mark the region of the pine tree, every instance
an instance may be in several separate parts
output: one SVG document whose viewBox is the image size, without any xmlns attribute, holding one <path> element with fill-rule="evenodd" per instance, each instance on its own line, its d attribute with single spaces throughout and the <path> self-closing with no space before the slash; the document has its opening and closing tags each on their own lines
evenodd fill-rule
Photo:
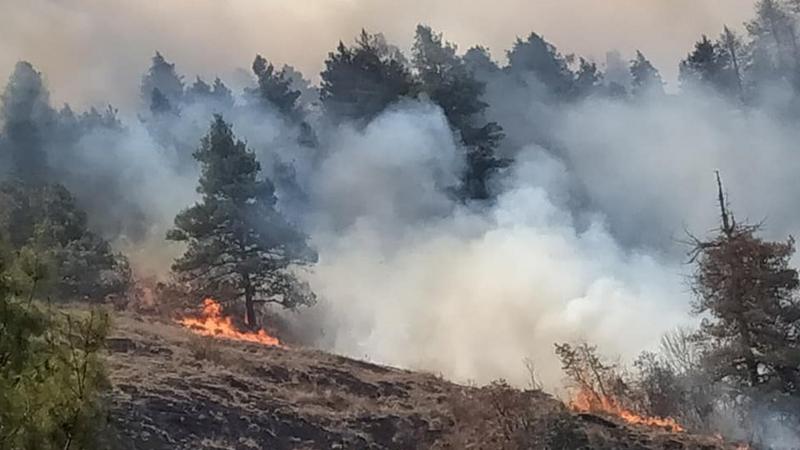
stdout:
<svg viewBox="0 0 800 450">
<path fill-rule="evenodd" d="M 94 302 L 102 302 L 111 297 L 124 298 L 132 282 L 132 275 L 127 259 L 121 255 L 114 253 L 109 243 L 88 229 L 86 214 L 78 208 L 74 197 L 61 185 L 40 185 L 34 186 L 18 183 L 2 183 L 0 187 L 0 235 L 4 236 L 16 251 L 27 249 L 41 255 L 48 260 L 54 269 L 48 285 L 40 290 L 45 295 L 60 300 L 88 300 Z"/>
<path fill-rule="evenodd" d="M 574 75 L 570 69 L 568 59 L 559 53 L 555 46 L 536 33 L 531 33 L 526 40 L 517 39 L 512 48 L 507 54 L 509 62 L 508 69 L 510 73 L 520 75 L 533 74 L 547 89 L 556 99 L 569 99 L 573 91 L 573 85 Z"/>
<path fill-rule="evenodd" d="M 664 94 L 664 83 L 659 72 L 643 54 L 642 52 L 637 50 L 635 59 L 631 61 L 630 70 L 632 77 L 632 93 L 634 96 L 658 94 Z"/>
<path fill-rule="evenodd" d="M 578 68 L 575 74 L 575 79 L 573 85 L 573 96 L 576 98 L 583 98 L 599 91 L 603 81 L 603 75 L 599 70 L 596 63 L 587 60 L 581 57 L 579 59 Z"/>
<path fill-rule="evenodd" d="M 292 79 L 287 75 L 285 70 L 277 71 L 273 65 L 260 55 L 257 55 L 252 65 L 252 69 L 257 78 L 257 87 L 245 89 L 246 95 L 251 102 L 262 107 L 277 109 L 280 113 L 292 120 L 300 120 L 300 112 L 298 108 L 297 101 L 301 94 L 298 90 L 292 89 Z"/>
<path fill-rule="evenodd" d="M 168 239 L 188 243 L 188 250 L 173 264 L 173 270 L 195 289 L 206 295 L 233 289 L 237 300 L 244 299 L 246 325 L 257 328 L 256 305 L 262 303 L 275 303 L 287 308 L 313 304 L 315 297 L 308 287 L 291 273 L 292 266 L 307 264 L 316 258 L 306 244 L 306 237 L 290 226 L 276 209 L 276 199 L 272 183 L 265 179 L 259 179 L 260 165 L 242 141 L 236 139 L 231 128 L 220 115 L 216 115 L 208 133 L 193 156 L 203 165 L 198 190 L 202 197 L 201 201 L 178 214 L 175 219 L 175 228 L 168 233 Z"/>
<path fill-rule="evenodd" d="M 211 96 L 211 86 L 201 78 L 198 76 L 193 84 L 187 88 L 185 94 L 187 99 L 191 102 L 195 101 L 204 100 Z"/>
<path fill-rule="evenodd" d="M 717 42 L 713 42 L 703 35 L 700 41 L 696 42 L 694 49 L 680 64 L 679 78 L 684 87 L 713 88 L 717 93 L 742 101 L 743 93 L 739 59 L 741 51 L 741 45 L 733 32 L 726 27 Z"/>
<path fill-rule="evenodd" d="M 49 174 L 46 150 L 48 136 L 55 126 L 56 114 L 49 104 L 49 93 L 43 83 L 41 74 L 28 62 L 20 61 L 16 65 L 2 96 L 2 109 L 0 109 L 0 121 L 2 125 L 3 145 L 0 149 L 4 157 L 9 159 L 12 176 L 26 182 L 38 182 L 46 179 Z"/>
<path fill-rule="evenodd" d="M 386 43 L 382 35 L 370 35 L 363 29 L 352 48 L 340 42 L 335 52 L 331 52 L 325 62 L 326 68 L 321 74 L 322 81 L 320 94 L 322 103 L 329 118 L 335 122 L 350 120 L 364 124 L 370 121 L 388 106 L 403 97 L 413 94 L 415 89 L 412 77 L 400 52 Z"/>
<path fill-rule="evenodd" d="M 177 113 L 179 109 L 179 104 L 183 101 L 184 91 L 184 86 L 182 77 L 178 75 L 175 69 L 175 64 L 167 61 L 160 52 L 156 52 L 151 61 L 151 65 L 147 73 L 143 76 L 141 86 L 141 96 L 144 103 L 149 107 L 150 111 L 154 114 L 166 112 L 172 112 Z"/>
<path fill-rule="evenodd" d="M 218 78 L 215 79 L 212 85 L 209 84 L 200 77 L 196 77 L 195 82 L 185 90 L 184 101 L 188 103 L 204 103 L 212 108 L 217 112 L 230 110 L 234 104 L 232 93 L 228 87 Z"/>
<path fill-rule="evenodd" d="M 783 242 L 768 242 L 757 236 L 758 227 L 738 223 L 729 211 L 718 174 L 719 200 L 721 215 L 721 226 L 717 235 L 708 241 L 695 240 L 692 256 L 696 266 L 692 286 L 697 298 L 696 312 L 709 316 L 703 320 L 698 337 L 705 345 L 707 352 L 704 356 L 706 366 L 718 381 L 724 381 L 734 388 L 733 396 L 742 395 L 749 400 L 751 411 L 766 405 L 770 411 L 781 414 L 781 419 L 795 427 L 800 426 L 800 305 L 797 295 L 800 285 L 797 271 L 788 265 L 795 250 L 793 238 Z"/>
<path fill-rule="evenodd" d="M 486 85 L 476 79 L 456 53 L 456 46 L 444 41 L 441 34 L 435 34 L 430 27 L 419 25 L 416 32 L 412 59 L 419 81 L 419 89 L 428 95 L 430 99 L 441 107 L 451 127 L 456 130 L 467 149 L 467 171 L 464 182 L 464 195 L 469 198 L 478 199 L 488 198 L 487 181 L 493 170 L 505 166 L 506 162 L 496 156 L 496 149 L 502 137 L 502 128 L 495 122 L 486 122 L 482 114 L 489 105 L 481 99 Z"/>
<path fill-rule="evenodd" d="M 467 50 L 463 57 L 464 63 L 469 71 L 480 80 L 485 82 L 489 76 L 496 74 L 501 70 L 495 61 L 493 60 L 489 51 L 486 47 L 480 46 L 476 46 Z"/>
</svg>

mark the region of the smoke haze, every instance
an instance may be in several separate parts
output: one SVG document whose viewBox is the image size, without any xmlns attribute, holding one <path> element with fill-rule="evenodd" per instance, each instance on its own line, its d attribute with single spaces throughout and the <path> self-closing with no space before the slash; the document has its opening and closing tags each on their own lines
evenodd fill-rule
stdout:
<svg viewBox="0 0 800 450">
<path fill-rule="evenodd" d="M 259 52 L 278 65 L 293 64 L 316 84 L 326 55 L 340 39 L 349 43 L 362 27 L 385 34 L 388 41 L 408 49 L 416 23 L 427 23 L 465 50 L 475 44 L 487 45 L 500 62 L 516 38 L 537 31 L 566 52 L 592 57 L 604 65 L 607 51 L 619 49 L 626 64 L 637 48 L 646 53 L 677 91 L 677 66 L 701 34 L 717 35 L 725 23 L 737 27 L 753 14 L 751 0 L 503 0 L 491 2 L 351 0 L 273 2 L 252 0 L 226 2 L 177 0 L 166 2 L 0 0 L 0 73 L 10 73 L 18 59 L 30 60 L 45 76 L 54 104 L 117 105 L 124 127 L 88 129 L 65 152 L 57 139 L 46 147 L 47 158 L 89 214 L 90 222 L 129 256 L 140 275 L 163 276 L 181 248 L 163 241 L 176 213 L 195 202 L 198 168 L 188 156 L 204 135 L 214 113 L 221 113 L 258 157 L 266 175 L 275 181 L 280 210 L 309 235 L 320 261 L 303 275 L 321 300 L 318 306 L 291 317 L 314 345 L 340 353 L 482 383 L 501 377 L 519 386 L 529 381 L 522 360 L 530 357 L 548 388 L 559 386 L 562 376 L 552 343 L 584 339 L 629 362 L 642 350 L 655 348 L 664 332 L 698 321 L 692 314 L 684 240 L 686 229 L 703 237 L 718 224 L 714 170 L 722 170 L 737 217 L 763 223 L 765 236 L 778 239 L 800 232 L 797 143 L 800 135 L 795 123 L 775 113 L 791 89 L 779 83 L 770 84 L 771 100 L 750 109 L 709 89 L 682 88 L 681 93 L 625 99 L 593 94 L 574 101 L 552 102 L 539 80 L 527 83 L 503 72 L 487 76 L 486 116 L 504 126 L 506 137 L 500 150 L 514 162 L 491 177 L 492 201 L 462 201 L 453 195 L 467 166 L 465 149 L 441 108 L 424 97 L 396 102 L 366 125 L 326 120 L 316 105 L 306 105 L 319 145 L 302 144 L 303 127 L 270 108 L 254 109 L 241 93 L 255 82 L 245 68 Z M 158 122 L 142 104 L 138 90 L 149 59 L 157 48 L 172 61 L 189 85 L 196 75 L 221 78 L 234 90 L 235 106 L 200 100 L 181 106 L 180 114 Z"/>
<path fill-rule="evenodd" d="M 348 43 L 362 27 L 384 35 L 405 50 L 411 45 L 411 33 L 418 22 L 443 31 L 464 50 L 476 44 L 487 45 L 499 61 L 515 39 L 536 30 L 565 52 L 581 54 L 603 62 L 606 50 L 617 49 L 630 56 L 637 47 L 647 54 L 674 84 L 677 64 L 700 34 L 717 35 L 725 23 L 737 29 L 752 12 L 751 0 L 514 0 L 461 2 L 452 0 L 394 2 L 389 0 L 321 0 L 279 1 L 239 0 L 222 3 L 211 0 L 176 0 L 153 2 L 86 0 L 1 0 L 0 7 L 0 74 L 9 75 L 16 60 L 27 59 L 47 75 L 57 104 L 66 101 L 79 105 L 111 103 L 124 108 L 136 105 L 141 68 L 156 49 L 176 59 L 184 73 L 237 81 L 237 68 L 247 67 L 255 53 L 262 53 L 277 63 L 294 65 L 315 81 L 325 58 L 340 39 Z"/>
</svg>

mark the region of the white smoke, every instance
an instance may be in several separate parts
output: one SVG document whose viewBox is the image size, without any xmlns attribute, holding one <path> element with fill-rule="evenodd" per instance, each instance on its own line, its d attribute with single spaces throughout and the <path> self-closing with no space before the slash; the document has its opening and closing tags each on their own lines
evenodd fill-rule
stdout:
<svg viewBox="0 0 800 450">
<path fill-rule="evenodd" d="M 495 205 L 486 207 L 459 205 L 445 196 L 447 181 L 454 183 L 461 168 L 452 136 L 440 111 L 420 105 L 384 114 L 362 133 L 347 132 L 346 144 L 322 167 L 318 186 L 319 199 L 340 226 L 319 228 L 312 236 L 321 258 L 310 279 L 324 303 L 329 344 L 337 351 L 386 363 L 439 372 L 450 378 L 483 382 L 502 377 L 521 385 L 527 380 L 522 361 L 529 357 L 538 363 L 542 377 L 553 387 L 561 380 L 552 348 L 554 342 L 583 338 L 599 344 L 607 351 L 631 357 L 656 342 L 662 332 L 687 321 L 688 300 L 681 281 L 680 265 L 619 246 L 606 229 L 602 215 L 594 215 L 589 226 L 580 231 L 568 210 L 558 203 L 566 197 L 562 181 L 568 176 L 565 166 L 534 146 L 521 151 L 516 167 L 501 181 L 502 191 Z"/>
</svg>

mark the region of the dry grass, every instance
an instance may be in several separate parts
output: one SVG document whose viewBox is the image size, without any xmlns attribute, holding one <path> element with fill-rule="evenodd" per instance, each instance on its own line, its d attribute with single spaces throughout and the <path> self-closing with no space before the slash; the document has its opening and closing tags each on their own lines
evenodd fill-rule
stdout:
<svg viewBox="0 0 800 450">
<path fill-rule="evenodd" d="M 642 449 L 662 447 L 648 445 L 658 440 L 641 431 L 629 430 L 619 425 L 587 422 L 566 410 L 561 403 L 538 391 L 519 391 L 499 382 L 482 388 L 454 385 L 433 374 L 421 374 L 362 362 L 314 350 L 272 347 L 199 337 L 169 321 L 123 313 L 115 321 L 109 362 L 112 385 L 112 421 L 123 449 L 247 449 L 400 448 L 575 449 L 587 442 L 595 448 L 623 448 L 633 441 Z"/>
</svg>

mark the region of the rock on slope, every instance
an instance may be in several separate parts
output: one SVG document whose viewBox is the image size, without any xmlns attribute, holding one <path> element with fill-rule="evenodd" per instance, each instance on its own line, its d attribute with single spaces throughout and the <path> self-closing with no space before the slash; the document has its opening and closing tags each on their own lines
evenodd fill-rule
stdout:
<svg viewBox="0 0 800 450">
<path fill-rule="evenodd" d="M 198 337 L 172 324 L 123 314 L 115 319 L 115 329 L 108 341 L 110 378 L 112 383 L 107 439 L 111 448 L 146 450 L 245 449 L 402 449 L 425 448 L 448 449 L 474 448 L 479 449 L 718 449 L 727 448 L 713 439 L 624 425 L 614 419 L 569 412 L 561 403 L 541 392 L 522 392 L 499 383 L 481 388 L 459 386 L 432 375 L 384 367 L 312 350 L 280 348 Z"/>
</svg>

